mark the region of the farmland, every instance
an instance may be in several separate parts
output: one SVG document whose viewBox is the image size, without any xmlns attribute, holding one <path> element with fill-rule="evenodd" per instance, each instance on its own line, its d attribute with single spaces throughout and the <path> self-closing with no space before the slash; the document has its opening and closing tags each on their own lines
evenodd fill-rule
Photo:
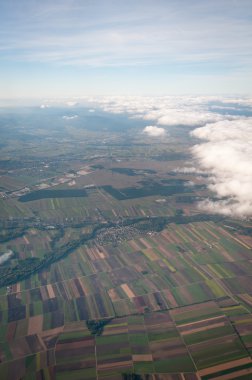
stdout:
<svg viewBox="0 0 252 380">
<path fill-rule="evenodd" d="M 63 110 L 50 110 L 52 129 L 44 131 L 35 110 L 33 116 L 38 124 L 36 133 L 30 135 L 30 143 L 12 139 L 17 129 L 21 135 L 23 126 L 10 128 L 2 148 L 0 202 L 1 212 L 0 257 L 4 258 L 0 265 L 0 377 L 7 380 L 56 379 L 118 380 L 123 379 L 173 380 L 248 379 L 252 377 L 252 253 L 251 222 L 203 213 L 198 209 L 197 202 L 212 195 L 206 186 L 206 177 L 178 171 L 190 157 L 190 140 L 178 126 L 158 143 L 150 143 L 148 137 L 131 130 L 134 120 L 111 116 L 110 123 L 103 114 L 97 120 L 103 120 L 107 128 L 97 132 L 94 119 L 91 126 L 57 124 Z M 25 131 L 31 133 L 32 123 L 27 119 Z M 118 127 L 118 122 L 125 126 L 127 133 Z"/>
<path fill-rule="evenodd" d="M 50 371 L 58 378 L 63 378 L 68 373 L 77 378 L 117 378 L 123 372 L 144 374 L 167 373 L 183 373 L 202 377 L 219 372 L 222 365 L 229 370 L 240 371 L 246 364 L 246 371 L 252 370 L 250 326 L 250 315 L 252 304 L 249 294 L 251 283 L 248 256 L 251 251 L 242 240 L 233 240 L 239 251 L 228 250 L 225 243 L 235 238 L 220 226 L 210 221 L 179 225 L 171 223 L 162 231 L 124 241 L 116 246 L 108 244 L 101 246 L 96 240 L 80 246 L 62 261 L 54 263 L 50 267 L 27 279 L 11 286 L 6 295 L 4 287 L 0 298 L 1 312 L 1 369 L 13 377 L 13 366 L 9 370 L 8 363 L 19 363 L 22 358 L 44 354 L 49 359 L 51 350 L 56 354 L 50 366 L 54 369 L 36 367 L 36 373 Z M 86 326 L 85 321 L 105 319 L 111 320 L 105 325 L 102 336 L 93 336 Z M 236 277 L 242 275 L 245 281 L 241 292 L 235 291 Z M 23 371 L 28 371 L 24 362 Z M 76 345 L 76 356 L 72 351 Z M 244 288 L 248 289 L 245 295 Z"/>
</svg>

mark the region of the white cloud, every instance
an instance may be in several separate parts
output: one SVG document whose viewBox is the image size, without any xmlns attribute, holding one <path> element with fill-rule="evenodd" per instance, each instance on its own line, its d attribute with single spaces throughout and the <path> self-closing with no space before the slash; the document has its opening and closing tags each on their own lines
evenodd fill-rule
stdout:
<svg viewBox="0 0 252 380">
<path fill-rule="evenodd" d="M 0 256 L 0 265 L 7 261 L 8 260 L 12 257 L 14 253 L 10 250 L 8 250 L 8 251 Z"/>
<path fill-rule="evenodd" d="M 78 103 L 74 101 L 70 101 L 66 102 L 66 105 L 70 107 L 72 107 L 78 105 Z"/>
<path fill-rule="evenodd" d="M 240 217 L 252 216 L 252 118 L 246 118 L 230 121 L 226 120 L 215 123 L 209 124 L 203 127 L 195 129 L 191 134 L 204 142 L 193 147 L 192 152 L 201 169 L 206 170 L 209 174 L 209 189 L 216 193 L 220 200 L 214 201 L 207 200 L 201 203 L 200 207 L 211 212 Z"/>
<path fill-rule="evenodd" d="M 200 170 L 199 168 L 191 167 L 184 167 L 180 168 L 176 168 L 172 171 L 175 173 L 188 174 L 200 174 L 198 175 L 206 174 L 206 171 Z"/>
<path fill-rule="evenodd" d="M 155 126 L 146 126 L 143 131 L 143 132 L 152 137 L 155 137 L 164 136 L 166 132 L 164 128 L 162 128 Z"/>
<path fill-rule="evenodd" d="M 212 122 L 217 121 L 222 119 L 224 118 L 220 115 L 208 112 L 196 111 L 193 112 L 173 109 L 172 110 L 168 110 L 165 115 L 161 116 L 157 121 L 159 125 L 165 125 L 169 126 L 174 125 L 183 125 L 196 126 L 203 125 L 208 122 Z"/>
<path fill-rule="evenodd" d="M 252 107 L 252 98 L 250 97 L 246 97 L 244 98 L 232 98 L 222 99 L 220 102 L 226 107 L 224 108 L 237 109 L 237 105 L 238 106 Z M 233 107 L 229 107 L 229 105 L 232 104 L 235 106 Z M 215 108 L 217 107 L 216 105 Z"/>
<path fill-rule="evenodd" d="M 40 108 L 43 109 L 51 107 L 50 106 L 46 104 L 41 104 Z"/>
<path fill-rule="evenodd" d="M 63 116 L 62 118 L 65 120 L 70 120 L 75 119 L 79 117 L 78 115 L 74 115 L 70 116 Z"/>
<path fill-rule="evenodd" d="M 156 125 L 165 126 L 181 125 L 190 126 L 202 126 L 207 123 L 216 122 L 227 119 L 234 119 L 238 117 L 231 115 L 226 115 L 216 112 L 209 112 L 209 102 L 214 101 L 218 101 L 222 98 L 211 97 L 189 96 L 171 96 L 151 97 L 129 96 L 115 96 L 113 97 L 103 97 L 91 100 L 91 102 L 99 105 L 104 111 L 116 114 L 127 113 L 133 118 L 137 118 L 149 121 L 155 122 Z"/>
</svg>

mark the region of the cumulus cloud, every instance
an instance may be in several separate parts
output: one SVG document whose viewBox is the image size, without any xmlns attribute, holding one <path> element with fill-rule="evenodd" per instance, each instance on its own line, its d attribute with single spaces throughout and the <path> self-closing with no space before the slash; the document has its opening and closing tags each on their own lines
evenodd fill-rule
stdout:
<svg viewBox="0 0 252 380">
<path fill-rule="evenodd" d="M 70 120 L 78 118 L 78 115 L 73 115 L 71 116 L 63 116 L 62 118 L 65 120 Z"/>
<path fill-rule="evenodd" d="M 14 253 L 10 250 L 8 250 L 8 251 L 0 256 L 0 265 L 7 261 L 8 260 L 12 257 Z"/>
<path fill-rule="evenodd" d="M 40 108 L 43 109 L 51 107 L 50 106 L 46 104 L 41 104 Z"/>
<path fill-rule="evenodd" d="M 152 137 L 155 137 L 164 136 L 166 132 L 164 128 L 162 128 L 155 126 L 146 126 L 143 131 L 143 132 Z"/>
<path fill-rule="evenodd" d="M 220 121 L 216 123 L 208 124 L 203 127 L 198 128 L 191 132 L 192 136 L 196 137 L 204 141 L 193 147 L 192 152 L 201 169 L 206 170 L 209 174 L 209 189 L 216 193 L 219 200 L 215 201 L 207 200 L 200 203 L 200 207 L 211 212 L 219 213 L 231 216 L 244 217 L 252 216 L 252 118 Z"/>
</svg>

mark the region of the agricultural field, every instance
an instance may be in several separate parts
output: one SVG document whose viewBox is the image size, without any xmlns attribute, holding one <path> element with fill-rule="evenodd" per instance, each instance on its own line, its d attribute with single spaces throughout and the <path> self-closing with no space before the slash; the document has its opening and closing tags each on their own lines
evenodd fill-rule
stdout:
<svg viewBox="0 0 252 380">
<path fill-rule="evenodd" d="M 116 244 L 100 245 L 96 240 L 80 246 L 63 260 L 52 264 L 49 268 L 25 280 L 9 286 L 7 294 L 3 287 L 0 298 L 1 316 L 1 369 L 10 380 L 16 367 L 9 368 L 9 363 L 15 362 L 18 370 L 24 372 L 24 380 L 32 370 L 51 378 L 74 378 L 101 379 L 120 378 L 122 373 L 137 373 L 142 376 L 161 373 L 186 375 L 190 379 L 209 379 L 218 374 L 252 372 L 251 351 L 251 316 L 252 298 L 249 294 L 250 278 L 250 258 L 251 250 L 246 239 L 234 236 L 223 227 L 210 221 L 177 225 L 172 223 L 160 232 L 155 232 Z M 23 237 L 12 241 L 12 248 L 24 245 L 27 238 L 30 245 L 39 246 L 39 241 L 44 243 L 43 232 L 54 238 L 55 230 L 33 232 L 30 228 Z M 88 320 L 109 320 L 101 336 L 93 336 L 85 325 Z M 62 244 L 79 232 L 74 228 L 65 228 L 65 235 L 60 238 Z M 242 276 L 247 293 L 236 291 L 237 276 Z M 228 242 L 232 241 L 237 250 L 229 248 Z M 37 357 L 43 353 L 43 360 Z"/>
<path fill-rule="evenodd" d="M 156 143 L 141 133 L 143 122 L 139 120 L 139 131 L 135 132 L 133 119 L 100 113 L 98 119 L 90 117 L 89 110 L 75 109 L 82 115 L 85 129 L 82 124 L 69 125 L 63 118 L 62 109 L 51 109 L 44 121 L 52 126 L 47 130 L 43 129 L 41 112 L 34 110 L 33 120 L 37 123 L 36 134 L 32 128 L 33 123 L 23 115 L 20 129 L 14 126 L 6 133 L 0 166 L 1 183 L 0 192 L 0 378 L 8 380 L 169 380 L 252 379 L 252 251 L 251 222 L 201 212 L 197 201 L 213 197 L 206 185 L 207 177 L 180 170 L 190 158 L 191 140 L 179 126 L 173 128 L 169 136 Z M 30 134 L 29 142 L 12 138 L 23 129 Z M 103 130 L 98 128 L 102 120 Z"/>
</svg>

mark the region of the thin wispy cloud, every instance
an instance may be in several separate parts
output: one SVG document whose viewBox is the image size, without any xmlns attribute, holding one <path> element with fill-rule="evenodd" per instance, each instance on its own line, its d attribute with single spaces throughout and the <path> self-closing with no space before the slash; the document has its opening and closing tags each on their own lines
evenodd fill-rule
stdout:
<svg viewBox="0 0 252 380">
<path fill-rule="evenodd" d="M 66 65 L 81 65 L 98 66 L 158 64 L 170 63 L 215 62 L 222 61 L 223 65 L 236 68 L 251 64 L 251 54 L 252 26 L 248 14 L 252 14 L 251 3 L 242 0 L 243 10 L 234 2 L 230 8 L 230 1 L 212 1 L 204 4 L 198 0 L 187 2 L 148 1 L 136 4 L 131 1 L 127 2 L 119 1 L 95 1 L 91 2 L 71 1 L 52 2 L 47 0 L 40 3 L 29 0 L 22 1 L 22 7 L 19 1 L 15 0 L 2 5 L 1 24 L 5 31 L 0 38 L 3 59 L 8 59 L 38 62 L 51 62 Z"/>
<path fill-rule="evenodd" d="M 69 115 L 71 116 L 64 115 L 62 118 L 65 120 L 73 120 L 78 118 L 78 115 Z"/>
<path fill-rule="evenodd" d="M 238 94 L 251 93 L 252 83 L 252 9 L 250 0 L 213 0 L 209 1 L 195 0 L 143 0 L 139 1 L 109 0 L 95 0 L 91 1 L 77 0 L 45 0 L 40 2 L 33 0 L 11 0 L 0 2 L 0 79 L 1 83 L 0 98 L 29 97 L 45 98 L 49 97 L 108 94 L 148 94 L 152 95 L 173 94 Z M 193 119 L 193 115 L 187 115 Z"/>
</svg>

